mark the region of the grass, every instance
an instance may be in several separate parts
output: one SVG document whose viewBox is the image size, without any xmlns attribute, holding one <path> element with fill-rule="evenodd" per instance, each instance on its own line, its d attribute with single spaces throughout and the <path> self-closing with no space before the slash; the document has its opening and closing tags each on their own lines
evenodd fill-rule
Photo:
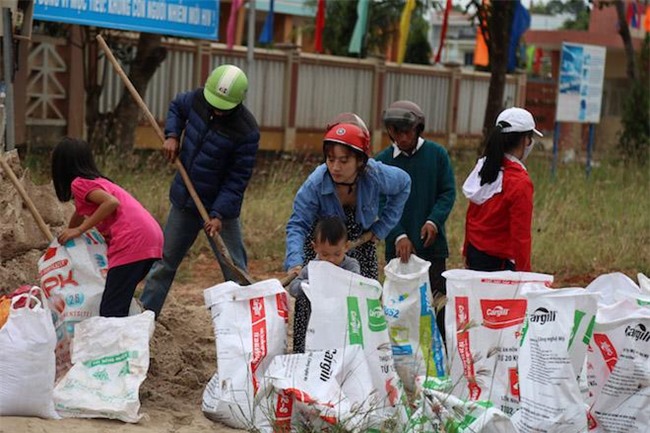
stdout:
<svg viewBox="0 0 650 433">
<path fill-rule="evenodd" d="M 559 165 L 556 178 L 551 176 L 549 159 L 537 154 L 529 163 L 529 172 L 535 186 L 532 263 L 535 271 L 554 274 L 561 283 L 584 285 L 600 274 L 621 271 L 635 280 L 638 272 L 650 274 L 650 172 L 648 167 L 629 167 L 603 160 L 587 180 L 583 165 Z M 284 257 L 285 226 L 291 212 L 293 199 L 297 190 L 319 161 L 318 157 L 264 155 L 259 155 L 257 167 L 246 193 L 242 213 L 242 222 L 249 258 L 263 263 L 266 271 L 280 271 Z M 97 158 L 104 173 L 130 192 L 163 224 L 169 208 L 168 191 L 174 172 L 158 153 L 145 151 L 123 159 L 110 154 Z M 461 249 L 464 236 L 464 224 L 467 202 L 461 191 L 462 183 L 474 164 L 474 157 L 456 156 L 452 159 L 458 187 L 456 203 L 447 223 L 450 252 L 447 268 L 462 267 Z M 46 156 L 30 155 L 26 159 L 37 181 L 46 182 L 49 178 L 49 165 Z M 207 241 L 201 235 L 191 254 L 210 253 Z"/>
</svg>

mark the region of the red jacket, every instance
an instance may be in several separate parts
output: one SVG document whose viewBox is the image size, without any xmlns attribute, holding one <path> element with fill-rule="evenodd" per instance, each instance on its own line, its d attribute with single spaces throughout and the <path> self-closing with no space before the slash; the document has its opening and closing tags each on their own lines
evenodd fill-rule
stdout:
<svg viewBox="0 0 650 433">
<path fill-rule="evenodd" d="M 468 242 L 484 253 L 500 258 L 514 260 L 516 271 L 531 271 L 531 236 L 533 201 L 533 185 L 525 168 L 520 162 L 513 157 L 505 157 L 503 161 L 502 182 L 500 192 L 496 183 L 485 185 L 472 191 L 466 191 L 469 179 L 462 189 L 471 201 L 467 212 L 464 254 Z M 480 197 L 479 190 L 485 187 L 492 190 Z M 477 175 L 480 168 L 478 164 L 470 176 Z"/>
</svg>

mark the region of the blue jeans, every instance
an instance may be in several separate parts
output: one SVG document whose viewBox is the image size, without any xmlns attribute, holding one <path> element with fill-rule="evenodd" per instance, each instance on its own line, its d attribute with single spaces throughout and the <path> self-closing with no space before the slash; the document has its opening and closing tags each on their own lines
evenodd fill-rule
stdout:
<svg viewBox="0 0 650 433">
<path fill-rule="evenodd" d="M 145 308 L 154 312 L 157 317 L 160 313 L 177 271 L 178 267 L 198 236 L 199 232 L 203 230 L 203 221 L 195 211 L 178 209 L 172 205 L 169 214 L 164 230 L 163 258 L 154 264 L 145 281 L 145 287 L 140 299 Z M 239 218 L 223 220 L 220 234 L 235 264 L 242 270 L 247 271 L 247 257 L 243 242 Z M 225 264 L 212 239 L 208 236 L 209 243 L 217 258 L 226 281 L 235 281 L 241 283 Z"/>
</svg>

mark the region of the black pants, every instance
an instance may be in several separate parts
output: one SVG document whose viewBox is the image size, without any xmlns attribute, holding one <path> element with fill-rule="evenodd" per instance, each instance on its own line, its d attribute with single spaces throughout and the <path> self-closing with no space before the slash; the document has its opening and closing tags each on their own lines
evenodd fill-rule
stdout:
<svg viewBox="0 0 650 433">
<path fill-rule="evenodd" d="M 100 309 L 100 316 L 105 317 L 124 317 L 128 316 L 129 309 L 137 284 L 145 278 L 153 264 L 158 259 L 147 259 L 115 267 L 109 270 L 107 275 L 105 289 L 101 300 Z"/>
<path fill-rule="evenodd" d="M 446 270 L 446 258 L 425 258 L 425 260 L 430 261 L 431 265 L 429 269 L 429 276 L 431 288 L 433 305 L 436 315 L 436 320 L 443 342 L 446 342 L 445 325 L 446 281 L 446 279 L 440 275 Z"/>
<path fill-rule="evenodd" d="M 485 253 L 477 249 L 471 244 L 468 243 L 466 251 L 466 261 L 469 269 L 477 271 L 501 271 L 506 270 L 515 271 L 515 266 L 513 262 L 507 259 L 499 258 Z"/>
</svg>

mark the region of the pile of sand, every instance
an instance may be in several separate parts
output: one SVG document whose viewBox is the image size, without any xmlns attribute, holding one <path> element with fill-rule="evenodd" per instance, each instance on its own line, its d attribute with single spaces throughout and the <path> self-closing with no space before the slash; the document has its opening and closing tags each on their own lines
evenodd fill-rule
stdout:
<svg viewBox="0 0 650 433">
<path fill-rule="evenodd" d="M 37 261 L 49 243 L 48 239 L 40 230 L 34 218 L 6 173 L 0 167 L 0 294 L 9 292 L 23 284 L 38 284 Z M 58 233 L 66 224 L 73 211 L 73 206 L 69 203 L 64 204 L 58 201 L 51 183 L 44 185 L 36 185 L 32 182 L 29 171 L 22 168 L 16 150 L 4 155 L 12 170 L 21 183 L 43 219 L 50 228 L 53 234 Z"/>
</svg>

